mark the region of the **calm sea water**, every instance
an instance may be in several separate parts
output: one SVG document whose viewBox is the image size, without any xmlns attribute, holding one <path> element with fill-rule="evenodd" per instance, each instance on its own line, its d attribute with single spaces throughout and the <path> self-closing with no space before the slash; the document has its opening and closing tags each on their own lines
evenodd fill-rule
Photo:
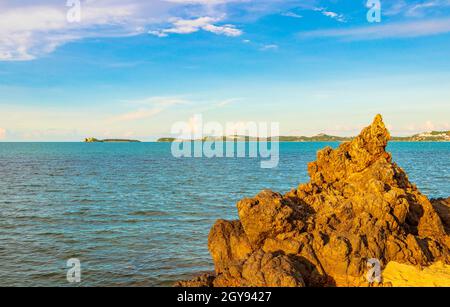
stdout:
<svg viewBox="0 0 450 307">
<path fill-rule="evenodd" d="M 315 152 L 326 145 L 337 146 L 337 143 L 282 143 L 279 168 L 273 169 L 261 169 L 258 159 L 176 159 L 171 156 L 169 144 L 146 143 L 130 144 L 36 143 L 0 143 L 0 286 L 71 286 L 66 279 L 66 261 L 70 258 L 80 258 L 82 265 L 82 286 L 155 286 L 170 285 L 176 280 L 189 277 L 193 274 L 212 270 L 213 266 L 207 248 L 207 235 L 212 224 L 219 218 L 237 219 L 235 203 L 244 196 L 252 196 L 266 187 L 284 193 L 307 180 L 306 163 L 315 160 Z M 392 143 L 389 148 L 396 162 L 406 170 L 411 180 L 426 194 L 433 198 L 450 196 L 450 143 Z"/>
</svg>

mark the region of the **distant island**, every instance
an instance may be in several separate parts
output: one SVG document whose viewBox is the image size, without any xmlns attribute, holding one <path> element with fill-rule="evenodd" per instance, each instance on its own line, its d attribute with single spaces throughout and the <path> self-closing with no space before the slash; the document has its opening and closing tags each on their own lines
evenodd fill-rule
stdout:
<svg viewBox="0 0 450 307">
<path fill-rule="evenodd" d="M 392 136 L 391 141 L 396 142 L 446 142 L 450 141 L 450 131 L 432 131 L 413 135 L 414 136 L 400 137 Z M 311 137 L 303 136 L 280 136 L 278 139 L 279 142 L 344 142 L 353 140 L 356 137 L 343 137 L 324 134 L 320 134 Z M 205 137 L 200 141 L 228 141 L 247 142 L 270 141 L 272 138 L 260 138 L 236 135 L 237 136 L 219 137 Z M 197 141 L 201 140 L 184 140 L 168 137 L 161 138 L 156 142 L 176 142 Z"/>
<path fill-rule="evenodd" d="M 178 139 L 172 138 L 161 138 L 157 140 L 157 142 L 164 143 L 171 143 L 177 140 Z"/>
<path fill-rule="evenodd" d="M 414 135 L 410 137 L 392 137 L 393 142 L 394 141 L 401 141 L 420 142 L 427 142 L 425 141 L 434 142 L 441 142 L 450 141 L 450 131 L 432 131 L 430 132 L 426 132 Z"/>
<path fill-rule="evenodd" d="M 121 139 L 107 139 L 101 140 L 94 138 L 86 138 L 84 142 L 87 143 L 139 143 L 141 142 L 137 140 Z"/>
</svg>

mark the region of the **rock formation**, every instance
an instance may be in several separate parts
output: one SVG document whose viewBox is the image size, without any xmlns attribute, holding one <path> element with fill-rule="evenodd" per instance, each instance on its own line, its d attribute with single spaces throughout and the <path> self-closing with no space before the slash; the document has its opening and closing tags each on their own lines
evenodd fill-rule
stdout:
<svg viewBox="0 0 450 307">
<path fill-rule="evenodd" d="M 432 200 L 433 205 L 435 209 L 440 217 L 443 223 L 443 225 L 448 236 L 449 234 L 450 236 L 450 197 L 446 199 L 440 199 Z"/>
<path fill-rule="evenodd" d="M 265 190 L 255 197 L 241 200 L 237 204 L 239 221 L 218 220 L 212 228 L 209 237 L 209 249 L 215 264 L 215 274 L 201 277 L 189 282 L 179 282 L 179 286 L 345 286 L 367 285 L 366 276 L 368 259 L 375 258 L 384 266 L 392 261 L 415 266 L 428 266 L 435 262 L 450 263 L 450 218 L 449 213 L 450 199 L 434 201 L 434 205 L 409 181 L 405 172 L 392 161 L 392 156 L 385 150 L 390 136 L 382 120 L 379 114 L 370 126 L 364 129 L 359 136 L 350 142 L 343 143 L 335 150 L 328 147 L 318 152 L 316 161 L 309 164 L 308 169 L 311 181 L 284 195 Z"/>
</svg>

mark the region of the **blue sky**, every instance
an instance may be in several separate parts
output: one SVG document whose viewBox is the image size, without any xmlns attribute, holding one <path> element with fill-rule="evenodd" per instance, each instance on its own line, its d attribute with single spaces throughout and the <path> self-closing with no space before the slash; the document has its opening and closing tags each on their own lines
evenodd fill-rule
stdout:
<svg viewBox="0 0 450 307">
<path fill-rule="evenodd" d="M 0 1 L 0 141 L 78 141 L 89 135 L 101 138 L 125 137 L 149 140 L 168 135 L 174 122 L 187 120 L 195 114 L 202 114 L 205 121 L 256 121 L 279 122 L 282 135 L 312 135 L 323 132 L 340 135 L 354 135 L 378 113 L 382 113 L 394 135 L 407 135 L 429 130 L 450 130 L 450 0 L 397 1 L 381 0 L 381 23 L 369 23 L 367 19 L 368 6 L 365 0 L 304 1 L 250 0 L 169 0 L 147 1 L 90 0 L 81 1 L 80 22 L 68 22 L 67 15 L 73 8 L 66 6 L 66 0 L 39 0 L 35 1 Z"/>
</svg>

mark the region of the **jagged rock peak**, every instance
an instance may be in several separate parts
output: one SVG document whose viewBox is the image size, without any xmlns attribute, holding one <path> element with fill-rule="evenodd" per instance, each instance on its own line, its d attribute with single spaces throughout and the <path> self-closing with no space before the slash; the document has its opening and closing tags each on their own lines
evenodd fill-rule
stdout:
<svg viewBox="0 0 450 307">
<path fill-rule="evenodd" d="M 386 152 L 386 147 L 390 138 L 390 134 L 384 123 L 381 115 L 377 115 L 371 125 L 363 129 L 359 136 L 352 141 L 343 143 L 334 151 L 330 146 L 318 152 L 317 161 L 313 162 L 308 165 L 308 171 L 310 175 L 312 183 L 320 186 L 326 183 L 333 183 L 349 177 L 352 173 L 359 173 L 380 159 L 387 162 L 391 163 L 391 155 Z"/>
<path fill-rule="evenodd" d="M 385 152 L 386 147 L 390 138 L 390 134 L 384 124 L 382 116 L 379 113 L 375 118 L 370 126 L 366 127 L 356 139 L 352 142 L 354 146 L 356 145 L 360 146 L 365 149 L 371 154 L 375 156 L 381 153 Z"/>
</svg>

